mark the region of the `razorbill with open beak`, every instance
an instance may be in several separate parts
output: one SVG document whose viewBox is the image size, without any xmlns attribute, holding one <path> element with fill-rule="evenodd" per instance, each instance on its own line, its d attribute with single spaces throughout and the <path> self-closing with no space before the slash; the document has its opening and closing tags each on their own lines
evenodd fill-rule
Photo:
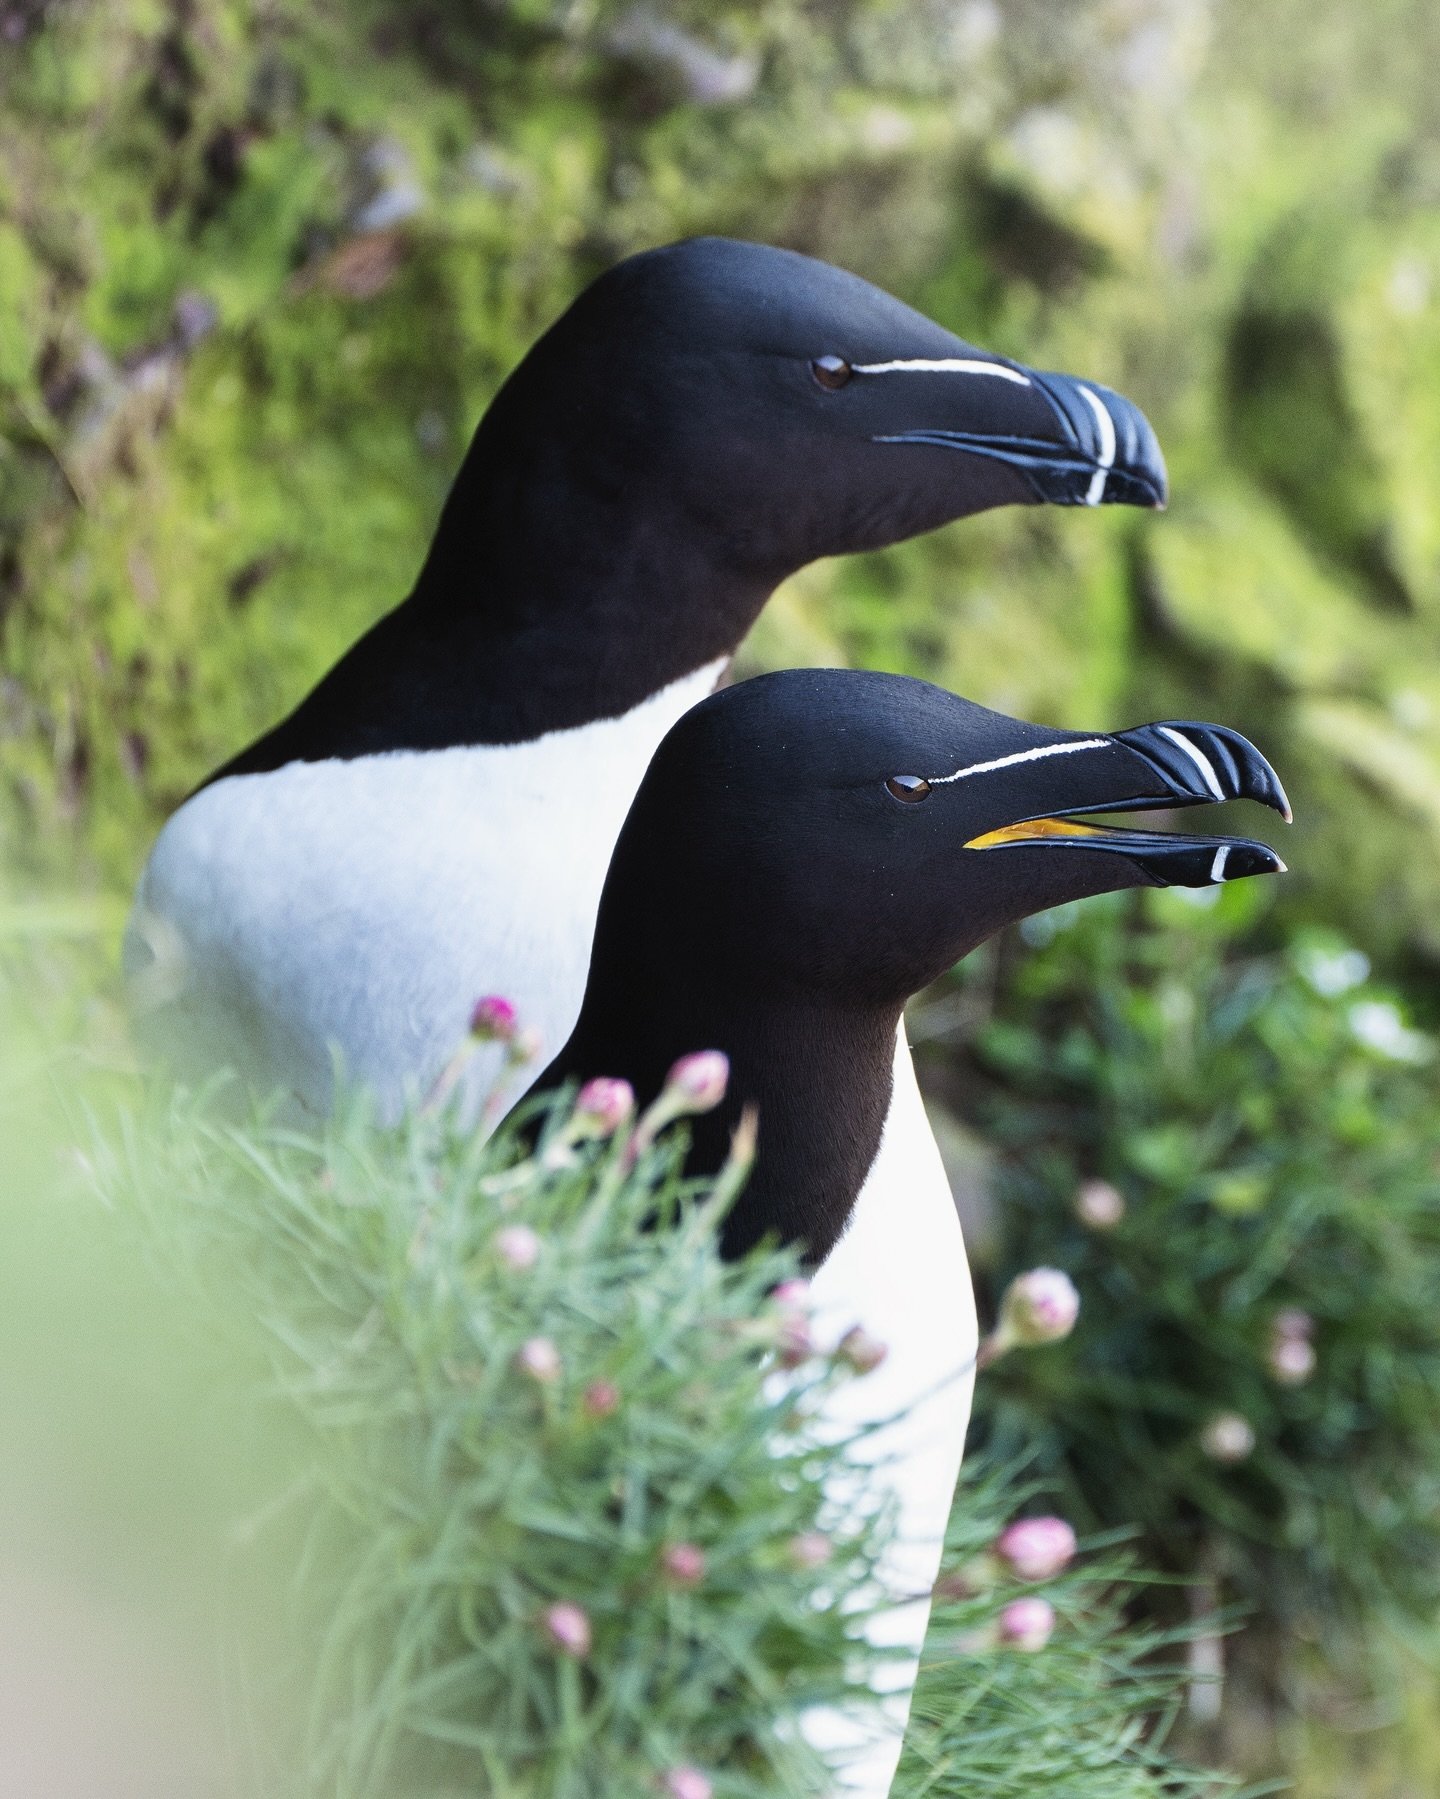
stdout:
<svg viewBox="0 0 1440 1799">
<path fill-rule="evenodd" d="M 883 1462 L 873 1493 L 895 1492 L 900 1535 L 882 1577 L 897 1606 L 877 1620 L 874 1637 L 913 1653 L 888 1667 L 887 1728 L 867 1741 L 830 1713 L 807 1721 L 816 1743 L 850 1755 L 846 1791 L 882 1799 L 895 1770 L 967 1423 L 977 1333 L 972 1291 L 955 1207 L 900 1030 L 904 1003 L 1000 927 L 1063 902 L 1134 886 L 1200 886 L 1283 869 L 1273 850 L 1250 839 L 1169 834 L 1088 822 L 1080 815 L 1255 799 L 1290 817 L 1282 785 L 1265 759 L 1238 732 L 1197 722 L 1156 723 L 1114 733 L 1064 731 L 1018 722 L 915 679 L 864 672 L 802 670 L 762 676 L 705 699 L 676 724 L 658 749 L 620 833 L 602 895 L 583 1005 L 574 1032 L 536 1089 L 601 1074 L 628 1078 L 643 1105 L 656 1095 L 677 1056 L 702 1047 L 726 1051 L 732 1072 L 724 1103 L 692 1125 L 691 1172 L 717 1170 L 744 1106 L 758 1109 L 758 1151 L 752 1174 L 724 1226 L 724 1249 L 737 1254 L 769 1235 L 805 1246 L 822 1336 L 833 1342 L 857 1322 L 889 1347 L 884 1363 L 837 1394 L 830 1419 L 836 1429 L 899 1420 L 868 1439 L 865 1456 Z"/>
<path fill-rule="evenodd" d="M 1035 371 L 977 349 L 859 278 L 793 252 L 705 238 L 638 255 L 600 277 L 528 353 L 486 413 L 455 482 L 413 593 L 358 642 L 287 719 L 215 774 L 165 825 L 143 874 L 125 952 L 143 1037 L 191 1075 L 224 1064 L 323 1108 L 331 1093 L 333 1052 L 392 1109 L 409 1086 L 424 1092 L 456 1047 L 478 995 L 505 993 L 550 1050 L 565 1040 L 578 1010 L 597 899 L 615 837 L 653 750 L 674 720 L 711 689 L 776 584 L 812 559 L 878 547 L 1003 503 L 1162 505 L 1166 473 L 1153 433 L 1134 405 L 1097 384 Z M 497 1065 L 487 1052 L 466 1071 L 471 1093 L 489 1086 Z"/>
</svg>

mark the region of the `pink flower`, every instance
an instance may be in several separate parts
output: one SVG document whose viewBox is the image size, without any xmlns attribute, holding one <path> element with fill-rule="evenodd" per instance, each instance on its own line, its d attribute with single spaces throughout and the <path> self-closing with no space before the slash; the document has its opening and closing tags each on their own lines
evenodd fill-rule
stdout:
<svg viewBox="0 0 1440 1799">
<path fill-rule="evenodd" d="M 574 1659 L 582 1659 L 591 1651 L 592 1633 L 590 1621 L 585 1611 L 573 1603 L 561 1601 L 553 1604 L 543 1613 L 540 1621 L 542 1630 L 553 1647 L 563 1654 Z"/>
<path fill-rule="evenodd" d="M 1001 1533 L 995 1544 L 995 1552 L 1014 1574 L 1026 1581 L 1046 1580 L 1063 1571 L 1074 1557 L 1077 1547 L 1076 1535 L 1069 1523 L 1059 1517 L 1046 1516 L 1016 1520 Z"/>
<path fill-rule="evenodd" d="M 793 1536 L 787 1546 L 789 1557 L 793 1565 L 800 1570 L 808 1571 L 820 1568 L 829 1562 L 833 1553 L 832 1545 L 826 1536 L 816 1531 L 806 1531 Z"/>
<path fill-rule="evenodd" d="M 670 1799 L 712 1799 L 713 1789 L 711 1781 L 699 1770 L 693 1766 L 683 1765 L 668 1770 L 660 1778 L 660 1789 Z"/>
<path fill-rule="evenodd" d="M 519 1224 L 502 1228 L 493 1239 L 494 1249 L 500 1260 L 510 1269 L 519 1272 L 527 1271 L 534 1266 L 539 1257 L 542 1245 L 539 1236 L 527 1226 Z"/>
<path fill-rule="evenodd" d="M 1002 1305 L 1002 1315 L 1008 1317 L 1017 1342 L 1025 1346 L 1049 1343 L 1063 1339 L 1073 1330 L 1080 1310 L 1079 1295 L 1068 1275 L 1060 1270 L 1041 1267 L 1020 1275 L 1010 1285 Z"/>
<path fill-rule="evenodd" d="M 1299 1337 L 1308 1339 L 1313 1335 L 1315 1328 L 1314 1318 L 1301 1308 L 1285 1307 L 1277 1311 L 1274 1317 L 1272 1328 L 1277 1336 Z"/>
<path fill-rule="evenodd" d="M 1247 1419 L 1235 1412 L 1221 1412 L 1212 1417 L 1201 1433 L 1200 1442 L 1202 1450 L 1210 1459 L 1223 1464 L 1235 1464 L 1246 1460 L 1254 1450 L 1256 1442 L 1254 1430 Z"/>
<path fill-rule="evenodd" d="M 661 1555 L 661 1567 L 668 1580 L 676 1586 L 687 1588 L 698 1586 L 703 1579 L 706 1571 L 706 1556 L 698 1546 L 688 1542 L 678 1542 L 666 1546 Z"/>
<path fill-rule="evenodd" d="M 781 1306 L 798 1309 L 808 1309 L 811 1303 L 811 1284 L 803 1278 L 796 1277 L 780 1282 L 773 1290 L 770 1296 L 773 1302 Z"/>
<path fill-rule="evenodd" d="M 998 1632 L 1001 1643 L 1026 1651 L 1036 1651 L 1044 1648 L 1052 1635 L 1056 1620 L 1053 1605 L 1038 1596 L 1026 1596 L 1012 1601 L 1001 1610 L 998 1622 Z"/>
<path fill-rule="evenodd" d="M 478 1000 L 472 1009 L 469 1027 L 470 1035 L 478 1041 L 494 1041 L 509 1043 L 515 1036 L 518 1023 L 518 1014 L 513 1002 L 501 996 L 486 996 Z"/>
<path fill-rule="evenodd" d="M 788 1309 L 781 1314 L 777 1324 L 776 1337 L 777 1356 L 784 1368 L 799 1368 L 814 1352 L 815 1347 L 808 1318 L 800 1311 Z"/>
<path fill-rule="evenodd" d="M 879 1367 L 888 1356 L 888 1345 L 864 1330 L 863 1326 L 855 1325 L 843 1335 L 836 1348 L 836 1358 L 846 1363 L 858 1374 L 868 1373 Z"/>
<path fill-rule="evenodd" d="M 723 1099 L 728 1085 L 730 1069 L 728 1056 L 718 1050 L 705 1050 L 682 1057 L 674 1064 L 667 1075 L 666 1091 L 673 1096 L 672 1103 L 684 1101 L 680 1113 L 702 1113 L 713 1109 Z"/>
<path fill-rule="evenodd" d="M 556 1345 L 548 1337 L 538 1336 L 527 1340 L 516 1353 L 515 1362 L 520 1371 L 542 1385 L 552 1384 L 559 1379 L 562 1371 L 562 1361 Z"/>
<path fill-rule="evenodd" d="M 1109 1182 L 1091 1178 L 1081 1183 L 1074 1202 L 1076 1215 L 1083 1224 L 1092 1229 L 1103 1230 L 1113 1229 L 1123 1220 L 1126 1210 L 1126 1201 L 1118 1189 Z"/>
<path fill-rule="evenodd" d="M 594 1381 L 587 1386 L 582 1397 L 582 1406 L 585 1412 L 593 1418 L 611 1417 L 619 1408 L 622 1399 L 619 1389 L 613 1382 L 604 1379 Z"/>
<path fill-rule="evenodd" d="M 609 1137 L 627 1121 L 634 1111 L 636 1097 L 628 1080 L 606 1077 L 597 1077 L 585 1083 L 577 1096 L 574 1112 L 574 1122 L 583 1135 Z"/>
<path fill-rule="evenodd" d="M 1305 1383 L 1314 1372 L 1317 1360 L 1315 1348 L 1306 1336 L 1277 1334 L 1271 1342 L 1268 1358 L 1270 1370 L 1275 1379 L 1285 1385 L 1299 1385 Z"/>
</svg>

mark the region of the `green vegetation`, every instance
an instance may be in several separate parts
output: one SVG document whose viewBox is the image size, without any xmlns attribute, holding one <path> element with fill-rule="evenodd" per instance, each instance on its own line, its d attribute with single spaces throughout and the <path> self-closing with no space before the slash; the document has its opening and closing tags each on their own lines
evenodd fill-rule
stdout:
<svg viewBox="0 0 1440 1799">
<path fill-rule="evenodd" d="M 1022 1448 L 1085 1528 L 1141 1525 L 1141 1555 L 1182 1583 L 1127 1591 L 1126 1615 L 1164 1630 L 1191 1601 L 1250 1608 L 1229 1655 L 1224 1752 L 1246 1770 L 1297 1769 L 1306 1799 L 1395 1799 L 1433 1784 L 1435 1528 L 1437 1113 L 1430 1048 L 1440 867 L 1440 533 L 1431 494 L 1440 446 L 1437 17 L 1417 0 L 1271 0 L 726 0 L 718 5 L 529 0 L 0 0 L 0 976 L 7 1217 L 29 1297 L 9 1323 L 55 1379 L 8 1395 L 16 1440 L 36 1447 L 36 1518 L 68 1480 L 91 1500 L 85 1565 L 108 1566 L 133 1518 L 172 1519 L 155 1491 L 186 1491 L 193 1521 L 256 1506 L 321 1449 L 330 1514 L 314 1591 L 343 1592 L 342 1513 L 373 1553 L 334 1630 L 307 1766 L 329 1773 L 407 1755 L 464 1695 L 429 1678 L 465 1653 L 400 1508 L 429 1521 L 476 1476 L 462 1428 L 444 1480 L 390 1479 L 420 1398 L 448 1393 L 435 1346 L 458 1319 L 438 1266 L 409 1266 L 409 1180 L 443 1171 L 451 1198 L 488 1174 L 430 1138 L 372 1140 L 350 1119 L 330 1146 L 173 1120 L 137 1157 L 123 1190 L 149 1193 L 153 1253 L 176 1257 L 158 1315 L 134 1246 L 96 1232 L 46 1083 L 102 1091 L 129 1054 L 106 987 L 125 897 L 153 826 L 198 778 L 291 704 L 359 630 L 404 594 L 472 425 L 507 369 L 586 278 L 627 250 L 702 229 L 785 242 L 857 268 L 989 347 L 1115 384 L 1146 406 L 1169 455 L 1175 497 L 1166 517 L 1001 513 L 885 554 L 807 571 L 765 613 L 745 666 L 834 659 L 923 673 L 1012 712 L 1083 726 L 1210 716 L 1252 732 L 1282 771 L 1298 813 L 1278 894 L 1102 907 L 981 956 L 925 1004 L 923 1075 L 941 1121 L 979 1134 L 991 1225 L 971 1233 L 986 1287 L 1033 1262 L 1069 1268 L 1085 1297 L 1074 1342 L 1000 1365 L 982 1385 L 982 1427 L 1001 1453 Z M 956 1657 L 964 1692 L 930 1685 L 907 1771 L 914 1793 L 1060 1792 L 1098 1799 L 1156 1791 L 1129 1719 L 1164 1702 L 1087 1574 L 1063 1632 L 1043 1655 Z M 113 1409 L 167 1477 L 131 1480 L 106 1523 L 98 1473 L 39 1451 L 47 1411 L 109 1445 L 82 1370 L 133 1365 L 177 1428 L 161 1432 L 138 1396 Z M 242 1269 L 254 1321 L 197 1384 L 146 1374 L 224 1267 Z M 259 1457 L 220 1455 L 205 1476 L 180 1420 L 244 1416 L 257 1362 L 282 1376 Z M 1017 1501 L 989 1474 L 956 1507 L 962 1562 Z M 201 1617 L 201 1523 L 193 1523 L 184 1599 L 147 1597 L 135 1640 L 161 1641 L 174 1608 Z M 363 1606 L 412 1619 L 415 1663 L 369 1661 Z M 272 1596 L 307 1539 L 288 1512 L 250 1584 Z M 1303 1313 L 1313 1370 L 1277 1379 L 1278 1317 Z M 1099 1178 L 1126 1201 L 1113 1229 L 1076 1221 L 1076 1189 Z M 1256 1447 L 1226 1463 L 1202 1447 L 1218 1413 L 1241 1416 Z M 833 1620 L 811 1615 L 776 1666 L 796 1676 Z M 247 1734 L 278 1746 L 302 1730 L 279 1697 Z M 346 1207 L 311 1178 L 333 1152 L 360 1185 Z M 731 1346 L 737 1393 L 719 1408 L 737 1429 L 755 1368 Z M 462 1271 L 488 1307 L 505 1297 L 484 1257 Z M 1376 1731 L 1334 1736 L 1369 1687 Z M 536 1671 L 534 1642 L 511 1617 L 499 1640 Z M 490 1748 L 525 1792 L 521 1736 Z M 399 1368 L 398 1410 L 359 1424 Z M 729 1687 L 716 1730 L 752 1728 Z M 616 1754 L 681 1754 L 631 1731 Z M 1407 1658 L 1387 1660 L 1386 1633 L 1403 1616 Z M 348 1348 L 379 1294 L 384 1327 Z M 931 1653 L 980 1621 L 937 1624 Z M 607 1647 L 611 1599 L 588 1596 Z"/>
</svg>

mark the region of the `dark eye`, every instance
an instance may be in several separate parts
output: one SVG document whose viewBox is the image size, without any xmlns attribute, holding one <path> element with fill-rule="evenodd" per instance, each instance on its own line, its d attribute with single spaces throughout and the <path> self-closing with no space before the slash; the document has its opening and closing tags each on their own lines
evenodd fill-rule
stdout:
<svg viewBox="0 0 1440 1799">
<path fill-rule="evenodd" d="M 911 775 L 899 775 L 888 778 L 885 783 L 887 791 L 896 799 L 907 804 L 915 804 L 925 799 L 931 791 L 930 783 L 922 777 Z"/>
<path fill-rule="evenodd" d="M 811 371 L 817 383 L 828 391 L 835 391 L 845 386 L 851 378 L 853 372 L 850 364 L 839 356 L 828 354 L 811 360 Z"/>
</svg>

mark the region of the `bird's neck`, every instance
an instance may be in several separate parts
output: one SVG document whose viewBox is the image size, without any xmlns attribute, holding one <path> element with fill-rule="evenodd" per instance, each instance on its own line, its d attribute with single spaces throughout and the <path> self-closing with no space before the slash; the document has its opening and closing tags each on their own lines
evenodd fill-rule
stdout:
<svg viewBox="0 0 1440 1799">
<path fill-rule="evenodd" d="M 592 978 L 576 1032 L 537 1084 L 541 1089 L 600 1074 L 625 1076 L 633 1083 L 642 1106 L 657 1093 L 675 1059 L 695 1049 L 720 1048 L 730 1058 L 731 1076 L 725 1099 L 717 1110 L 693 1121 L 689 1171 L 700 1176 L 719 1170 L 744 1107 L 754 1105 L 759 1117 L 755 1166 L 723 1229 L 722 1246 L 728 1256 L 740 1255 L 767 1235 L 801 1245 L 809 1263 L 822 1262 L 844 1231 L 878 1149 L 890 1103 L 899 1006 L 853 1008 L 767 995 L 718 980 L 688 987 L 681 977 L 648 996 L 633 964 L 613 982 Z"/>
<path fill-rule="evenodd" d="M 562 469 L 509 469 L 489 454 L 475 462 L 472 453 L 451 495 L 412 595 L 361 638 L 290 716 L 211 777 L 259 773 L 291 762 L 517 743 L 625 715 L 683 678 L 729 658 L 787 569 L 757 570 L 664 505 L 649 508 L 643 487 L 566 478 Z"/>
</svg>

